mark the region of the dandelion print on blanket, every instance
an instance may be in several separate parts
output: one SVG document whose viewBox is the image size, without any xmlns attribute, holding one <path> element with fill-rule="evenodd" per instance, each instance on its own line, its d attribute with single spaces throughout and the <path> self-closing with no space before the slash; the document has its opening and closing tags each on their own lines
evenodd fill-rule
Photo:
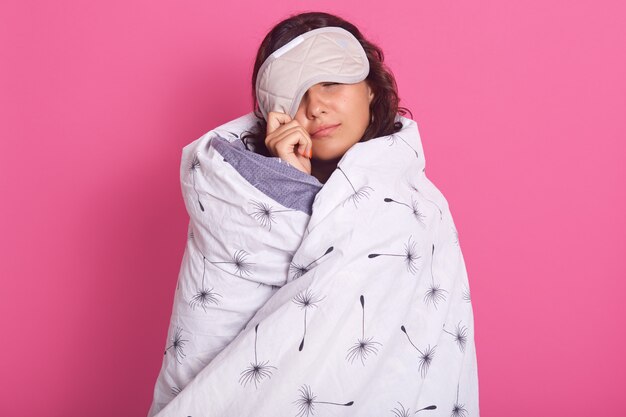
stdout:
<svg viewBox="0 0 626 417">
<path fill-rule="evenodd" d="M 213 291 L 213 288 L 206 288 L 204 284 L 205 282 L 206 264 L 204 261 L 204 255 L 202 255 L 203 259 L 203 271 L 202 275 L 201 286 L 189 302 L 191 308 L 194 309 L 199 306 L 206 312 L 206 307 L 211 303 L 215 304 L 219 304 L 217 297 L 222 297 L 221 295 Z"/>
<path fill-rule="evenodd" d="M 255 327 L 255 343 L 254 347 L 255 357 L 254 362 L 250 364 L 250 366 L 243 371 L 242 371 L 239 382 L 245 387 L 248 382 L 254 381 L 255 387 L 257 387 L 257 384 L 262 381 L 263 378 L 267 377 L 271 377 L 272 369 L 277 369 L 275 366 L 268 365 L 269 361 L 259 362 L 257 356 L 257 340 L 259 323 Z"/>
<path fill-rule="evenodd" d="M 445 323 L 443 331 L 454 337 L 454 340 L 457 344 L 461 352 L 465 352 L 465 346 L 467 342 L 467 327 L 462 325 L 460 321 L 457 325 L 455 330 L 452 332 L 445 330 Z"/>
<path fill-rule="evenodd" d="M 275 210 L 272 206 L 267 203 L 255 200 L 251 200 L 249 204 L 253 208 L 250 214 L 253 218 L 259 222 L 263 227 L 267 227 L 271 232 L 272 223 L 276 223 L 275 217 L 275 213 L 290 212 L 294 211 L 289 209 L 285 210 Z"/>
<path fill-rule="evenodd" d="M 394 134 L 389 135 L 387 139 L 388 143 L 389 141 L 389 146 L 397 145 L 396 144 L 398 139 L 400 139 L 406 146 L 410 148 L 413 153 L 414 153 L 416 158 L 419 158 L 419 153 L 401 136 L 396 133 L 392 133 Z"/>
<path fill-rule="evenodd" d="M 315 415 L 315 404 L 323 404 L 339 406 L 352 406 L 354 402 L 352 401 L 342 404 L 333 402 L 323 401 L 315 401 L 316 397 L 312 392 L 308 385 L 304 385 L 299 389 L 300 393 L 299 398 L 294 402 L 298 407 L 298 412 L 296 417 L 306 417 Z"/>
<path fill-rule="evenodd" d="M 362 311 L 362 335 L 360 339 L 358 339 L 357 343 L 350 348 L 347 355 L 346 359 L 353 363 L 354 359 L 358 357 L 363 365 L 365 365 L 365 360 L 370 353 L 375 355 L 378 351 L 378 347 L 383 345 L 380 342 L 373 341 L 373 337 L 365 338 L 365 299 L 363 295 L 360 295 L 360 300 Z"/>
<path fill-rule="evenodd" d="M 313 308 L 317 307 L 317 303 L 323 300 L 326 297 L 318 298 L 309 288 L 307 290 L 300 292 L 292 301 L 304 310 L 304 331 L 303 335 L 302 340 L 299 346 L 299 351 L 303 351 L 306 334 L 306 330 L 307 322 L 306 318 L 307 310 Z"/>
<path fill-rule="evenodd" d="M 403 202 L 397 201 L 391 198 L 384 198 L 384 202 L 390 202 L 398 204 L 407 207 L 412 213 L 415 218 L 421 226 L 425 226 L 424 217 L 426 216 L 420 211 L 419 207 L 418 202 L 412 198 L 411 201 L 411 206 Z"/>
<path fill-rule="evenodd" d="M 237 250 L 233 255 L 230 261 L 212 261 L 208 259 L 203 255 L 204 259 L 213 264 L 228 264 L 233 265 L 235 271 L 231 274 L 241 278 L 245 278 L 249 276 L 252 270 L 252 266 L 255 263 L 246 262 L 246 259 L 249 254 L 244 250 Z"/>
<path fill-rule="evenodd" d="M 410 188 L 419 194 L 426 200 L 436 207 L 435 208 L 439 211 L 441 221 L 443 218 L 443 210 L 432 200 L 426 197 L 418 188 L 418 187 L 412 184 L 409 184 Z"/>
<path fill-rule="evenodd" d="M 434 410 L 437 408 L 436 405 L 432 405 L 419 409 L 415 412 L 411 413 L 410 409 L 405 409 L 403 405 L 399 402 L 397 403 L 401 405 L 399 410 L 397 407 L 392 410 L 391 410 L 394 415 L 394 417 L 408 417 L 418 413 L 422 411 L 429 410 Z"/>
<path fill-rule="evenodd" d="M 464 404 L 460 404 L 459 401 L 459 384 L 457 384 L 457 394 L 455 403 L 452 410 L 451 417 L 467 417 L 468 413 L 464 406 Z"/>
<path fill-rule="evenodd" d="M 435 309 L 437 309 L 437 304 L 446 300 L 446 296 L 447 290 L 442 289 L 440 285 L 435 283 L 434 278 L 433 270 L 432 269 L 434 261 L 434 256 L 435 246 L 433 243 L 432 247 L 430 267 L 431 265 L 431 282 L 429 287 L 424 297 L 424 301 L 427 305 L 430 304 L 434 305 Z"/>
<path fill-rule="evenodd" d="M 343 202 L 342 207 L 348 202 L 353 202 L 355 209 L 360 200 L 369 198 L 369 194 L 374 190 L 368 186 L 362 186 L 357 190 L 352 183 L 342 168 L 339 165 L 337 168 L 343 175 L 348 182 L 353 192 L 347 199 Z"/>
<path fill-rule="evenodd" d="M 198 157 L 195 153 L 191 162 L 189 168 L 192 178 L 193 187 L 197 197 L 197 201 L 202 212 L 203 210 L 204 212 L 204 207 L 201 202 L 199 194 L 196 188 L 195 179 L 196 174 L 199 170 L 200 166 L 200 162 Z"/>
<path fill-rule="evenodd" d="M 374 253 L 368 255 L 368 258 L 375 258 L 381 256 L 387 256 L 402 257 L 405 262 L 407 269 L 411 274 L 415 274 L 418 270 L 417 265 L 417 261 L 422 257 L 417 254 L 417 250 L 415 242 L 411 242 L 412 236 L 410 236 L 407 243 L 405 245 L 405 249 L 403 254 Z"/>
<path fill-rule="evenodd" d="M 466 285 L 464 285 L 463 298 L 463 300 L 467 302 L 467 303 L 471 303 L 471 295 L 469 287 Z"/>
<path fill-rule="evenodd" d="M 311 266 L 316 262 L 333 251 L 334 247 L 330 246 L 323 255 L 312 261 L 308 265 L 303 265 L 297 264 L 292 261 L 289 268 L 291 275 L 292 273 L 291 279 L 294 280 L 300 277 L 310 270 Z"/>
<path fill-rule="evenodd" d="M 425 349 L 421 350 L 412 342 L 408 334 L 404 325 L 402 325 L 401 328 L 402 332 L 404 332 L 412 346 L 419 352 L 419 371 L 422 378 L 426 376 L 428 370 L 432 362 L 434 356 L 436 345 L 431 348 L 429 344 Z"/>
<path fill-rule="evenodd" d="M 172 344 L 165 349 L 164 354 L 165 355 L 169 352 L 174 352 L 173 354 L 176 360 L 179 364 L 183 362 L 180 361 L 185 358 L 184 347 L 189 340 L 182 338 L 182 334 L 183 330 L 181 327 L 177 327 L 174 335 L 171 340 Z"/>
</svg>

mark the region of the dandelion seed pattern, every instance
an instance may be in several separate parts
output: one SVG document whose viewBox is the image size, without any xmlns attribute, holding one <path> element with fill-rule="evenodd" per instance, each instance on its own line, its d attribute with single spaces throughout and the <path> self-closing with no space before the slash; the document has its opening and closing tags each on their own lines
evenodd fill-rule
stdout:
<svg viewBox="0 0 626 417">
<path fill-rule="evenodd" d="M 317 303 L 323 300 L 326 297 L 319 298 L 309 289 L 305 289 L 307 290 L 301 292 L 292 299 L 292 301 L 304 310 L 304 331 L 302 340 L 299 346 L 299 351 L 303 350 L 306 333 L 306 327 L 307 323 L 306 319 L 307 309 L 317 307 Z"/>
<path fill-rule="evenodd" d="M 471 302 L 471 297 L 470 290 L 468 286 L 466 286 L 464 287 L 463 298 L 464 300 L 469 303 Z"/>
<path fill-rule="evenodd" d="M 435 410 L 437 408 L 436 405 L 432 405 L 425 407 L 416 411 L 415 413 L 417 413 L 421 411 L 430 410 Z"/>
<path fill-rule="evenodd" d="M 244 250 L 239 250 L 234 253 L 231 261 L 212 261 L 208 259 L 203 255 L 203 258 L 213 264 L 221 264 L 223 263 L 228 264 L 233 264 L 235 271 L 234 275 L 245 279 L 244 275 L 249 276 L 251 273 L 253 263 L 246 262 L 246 258 L 249 254 Z"/>
<path fill-rule="evenodd" d="M 330 253 L 334 250 L 334 246 L 330 246 L 323 255 L 314 260 L 307 265 L 303 265 L 297 264 L 292 261 L 289 269 L 292 274 L 292 280 L 299 278 L 303 275 L 310 270 L 311 265 Z"/>
<path fill-rule="evenodd" d="M 269 369 L 277 369 L 277 368 L 268 364 L 269 361 L 265 361 L 260 364 L 257 358 L 257 340 L 259 323 L 255 327 L 255 344 L 254 348 L 255 352 L 255 357 L 254 362 L 250 364 L 250 367 L 246 368 L 241 374 L 239 381 L 245 387 L 248 382 L 253 381 L 256 389 L 258 383 L 262 381 L 263 378 L 267 377 L 271 377 L 272 371 Z"/>
<path fill-rule="evenodd" d="M 201 286 L 189 302 L 191 308 L 195 310 L 195 308 L 199 306 L 206 312 L 206 307 L 211 303 L 218 305 L 219 303 L 217 297 L 222 297 L 219 293 L 213 292 L 213 288 L 207 289 L 204 285 L 206 268 L 206 264 L 204 261 L 204 255 L 203 258 L 203 271 L 202 275 Z"/>
<path fill-rule="evenodd" d="M 417 261 L 422 256 L 418 256 L 415 242 L 411 242 L 412 236 L 410 236 L 408 240 L 407 244 L 405 244 L 405 254 L 385 254 L 379 253 L 369 254 L 367 258 L 375 258 L 379 256 L 392 256 L 403 257 L 406 264 L 407 269 L 410 273 L 415 274 L 418 270 L 416 265 Z"/>
<path fill-rule="evenodd" d="M 443 216 L 443 212 L 441 208 L 433 201 L 425 197 L 423 193 L 414 185 L 410 185 L 410 186 L 415 192 L 419 193 L 422 197 L 423 198 L 428 201 L 436 207 L 440 214 L 440 220 L 442 220 Z"/>
<path fill-rule="evenodd" d="M 171 389 L 171 393 L 174 397 L 178 395 L 182 390 L 176 386 L 172 386 Z"/>
<path fill-rule="evenodd" d="M 416 200 L 412 199 L 412 201 L 411 206 L 405 203 L 394 200 L 390 198 L 384 198 L 385 203 L 386 202 L 391 202 L 399 204 L 405 206 L 410 209 L 418 222 L 423 226 L 425 226 L 424 220 L 423 220 L 425 216 L 424 215 L 419 209 L 418 203 Z"/>
<path fill-rule="evenodd" d="M 432 361 L 434 356 L 436 345 L 431 348 L 429 344 L 426 348 L 425 348 L 423 352 L 412 342 L 408 334 L 404 325 L 402 325 L 401 328 L 402 332 L 404 332 L 412 346 L 420 353 L 419 366 L 419 371 L 422 378 L 426 376 L 427 372 Z"/>
<path fill-rule="evenodd" d="M 403 405 L 399 402 L 397 403 L 400 404 L 401 409 L 395 408 L 391 410 L 395 417 L 409 417 L 410 415 L 410 409 L 405 409 Z M 413 414 L 416 414 L 421 411 L 428 410 L 433 410 L 437 408 L 436 405 L 432 405 L 425 407 L 414 412 Z"/>
<path fill-rule="evenodd" d="M 276 223 L 274 214 L 277 213 L 293 211 L 288 209 L 286 210 L 275 210 L 268 204 L 258 201 L 252 200 L 249 204 L 253 206 L 254 208 L 250 215 L 256 220 L 264 227 L 268 227 L 270 232 L 271 230 L 272 223 Z"/>
<path fill-rule="evenodd" d="M 353 406 L 354 400 L 344 404 L 322 401 L 315 401 L 316 397 L 312 392 L 308 385 L 304 385 L 299 389 L 300 393 L 299 398 L 294 402 L 298 407 L 298 412 L 296 417 L 307 417 L 314 414 L 315 408 L 315 404 L 325 404 L 341 406 Z"/>
<path fill-rule="evenodd" d="M 466 417 L 468 414 L 467 410 L 465 409 L 464 404 L 460 404 L 458 399 L 459 393 L 459 384 L 457 384 L 457 395 L 455 403 L 453 407 L 451 417 Z"/>
<path fill-rule="evenodd" d="M 183 350 L 184 346 L 189 340 L 183 339 L 182 336 L 182 328 L 178 327 L 177 326 L 174 337 L 171 339 L 172 343 L 170 346 L 165 349 L 164 354 L 165 355 L 167 354 L 168 350 L 173 349 L 175 357 L 178 363 L 182 363 L 181 360 L 185 358 L 185 354 Z"/>
<path fill-rule="evenodd" d="M 378 342 L 372 340 L 373 337 L 365 338 L 364 330 L 365 300 L 363 295 L 360 296 L 360 301 L 362 309 L 362 336 L 357 342 L 354 346 L 349 349 L 346 359 L 353 363 L 355 358 L 359 357 L 363 365 L 365 365 L 365 360 L 370 353 L 375 354 L 377 353 L 378 349 L 377 345 L 382 347 L 382 344 Z"/>
<path fill-rule="evenodd" d="M 343 202 L 342 207 L 349 201 L 352 201 L 355 207 L 358 209 L 357 204 L 361 199 L 365 199 L 369 198 L 369 194 L 374 190 L 368 186 L 362 186 L 357 191 L 348 177 L 342 169 L 338 166 L 337 168 L 344 176 L 348 182 L 354 193 L 352 194 Z"/>
<path fill-rule="evenodd" d="M 461 351 L 461 352 L 465 352 L 465 347 L 467 340 L 467 327 L 461 325 L 459 321 L 454 332 L 450 332 L 445 329 L 445 323 L 443 331 L 453 336 Z"/>
<path fill-rule="evenodd" d="M 397 140 L 397 138 L 396 134 L 390 134 L 392 135 L 388 135 L 386 139 L 389 143 L 388 146 L 392 146 L 396 144 Z"/>
<path fill-rule="evenodd" d="M 410 409 L 404 409 L 404 407 L 399 401 L 398 404 L 400 404 L 401 409 L 395 408 L 392 411 L 395 417 L 409 417 L 410 415 Z"/>
<path fill-rule="evenodd" d="M 390 135 L 387 139 L 390 143 L 389 146 L 395 145 L 398 139 L 402 140 L 413 152 L 415 154 L 416 158 L 419 158 L 419 154 L 406 140 L 396 133 Z"/>
<path fill-rule="evenodd" d="M 437 309 L 437 303 L 442 302 L 446 300 L 446 295 L 447 291 L 441 288 L 440 284 L 435 284 L 433 271 L 432 268 L 434 261 L 434 256 L 435 246 L 433 243 L 432 248 L 432 253 L 430 265 L 431 267 L 431 283 L 424 297 L 424 300 L 427 305 L 431 303 L 434 305 L 435 309 Z"/>
<path fill-rule="evenodd" d="M 197 171 L 200 166 L 200 162 L 198 158 L 197 154 L 194 154 L 193 158 L 189 167 L 191 173 L 193 185 L 194 190 L 196 194 L 198 203 L 200 207 L 201 211 L 205 212 L 204 211 L 204 208 L 200 200 L 198 191 L 197 191 L 195 183 L 195 175 Z"/>
</svg>

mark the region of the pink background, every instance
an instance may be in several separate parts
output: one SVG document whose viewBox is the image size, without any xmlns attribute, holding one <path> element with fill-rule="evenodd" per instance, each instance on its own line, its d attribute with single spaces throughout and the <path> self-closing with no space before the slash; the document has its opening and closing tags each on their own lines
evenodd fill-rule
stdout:
<svg viewBox="0 0 626 417">
<path fill-rule="evenodd" d="M 626 238 L 626 172 L 626 13 L 620 1 L 428 1 L 381 2 L 367 6 L 361 1 L 308 1 L 238 2 L 184 1 L 3 1 L 0 6 L 0 116 L 1 120 L 0 289 L 0 416 L 146 416 L 161 363 L 176 281 L 186 239 L 187 216 L 178 183 L 181 148 L 214 127 L 251 110 L 250 79 L 256 49 L 270 27 L 293 12 L 317 10 L 337 13 L 359 26 L 365 35 L 382 47 L 397 78 L 402 104 L 411 109 L 420 129 L 427 159 L 427 174 L 447 197 L 458 229 L 470 280 L 474 307 L 482 416 L 622 416 L 626 369 Z"/>
</svg>

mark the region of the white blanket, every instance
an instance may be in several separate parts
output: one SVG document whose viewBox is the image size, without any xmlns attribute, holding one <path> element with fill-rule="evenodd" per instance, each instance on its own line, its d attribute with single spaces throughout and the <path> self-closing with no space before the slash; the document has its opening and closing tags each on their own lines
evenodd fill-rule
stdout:
<svg viewBox="0 0 626 417">
<path fill-rule="evenodd" d="M 425 175 L 425 159 L 417 125 L 413 120 L 397 115 L 404 128 L 394 134 L 357 143 L 348 150 L 325 185 L 277 158 L 268 158 L 248 150 L 239 138 L 256 120 L 251 112 L 212 130 L 183 149 L 181 168 L 182 193 L 190 217 L 189 234 L 177 285 L 162 367 L 156 383 L 149 416 L 386 416 L 430 415 L 479 416 L 477 367 L 469 283 L 457 233 L 446 199 Z"/>
</svg>

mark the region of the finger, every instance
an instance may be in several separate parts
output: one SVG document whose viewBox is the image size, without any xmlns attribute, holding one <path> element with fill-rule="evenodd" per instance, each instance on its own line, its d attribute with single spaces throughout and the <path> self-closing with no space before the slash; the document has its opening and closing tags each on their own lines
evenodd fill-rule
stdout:
<svg viewBox="0 0 626 417">
<path fill-rule="evenodd" d="M 307 141 L 307 144 L 304 150 L 305 151 L 305 155 L 304 156 L 310 159 L 311 159 L 312 155 L 313 142 L 310 136 L 306 131 L 305 129 Z"/>
<path fill-rule="evenodd" d="M 266 136 L 265 140 L 265 144 L 268 149 L 274 149 L 277 142 L 279 142 L 295 128 L 300 125 L 294 120 L 286 123 L 282 125 L 271 133 Z"/>
<path fill-rule="evenodd" d="M 303 157 L 309 158 L 310 159 L 312 155 L 312 144 L 313 146 L 312 140 L 309 133 L 308 132 L 296 119 L 294 119 L 303 136 L 306 140 L 306 144 L 302 144 L 299 146 L 299 150 Z"/>
<path fill-rule="evenodd" d="M 302 135 L 308 135 L 308 133 L 294 120 L 283 125 L 272 133 L 266 137 L 265 144 L 268 149 L 274 149 L 279 142 L 281 142 L 294 133 L 297 132 Z M 293 140 L 289 143 L 295 144 Z"/>
<path fill-rule="evenodd" d="M 306 130 L 306 129 L 302 128 L 302 130 L 303 134 L 306 139 L 306 145 L 302 148 L 303 154 L 303 156 L 309 158 L 309 160 L 312 156 L 312 151 L 313 143 L 311 138 L 309 134 Z"/>
<path fill-rule="evenodd" d="M 306 130 L 302 126 L 298 124 L 297 129 L 296 127 L 297 132 L 301 135 L 299 138 L 299 142 L 297 143 L 298 151 L 304 158 L 309 158 L 310 151 L 312 143 L 310 136 Z"/>
<path fill-rule="evenodd" d="M 266 135 L 268 135 L 277 129 L 282 125 L 292 121 L 291 117 L 287 114 L 279 112 L 269 112 L 268 115 L 267 124 Z"/>
<path fill-rule="evenodd" d="M 275 138 L 282 136 L 286 132 L 296 127 L 300 126 L 297 121 L 293 120 L 292 121 L 284 123 L 277 128 L 266 136 L 266 142 L 268 141 L 275 140 Z"/>
<path fill-rule="evenodd" d="M 306 158 L 306 147 L 308 144 L 308 139 L 304 132 L 300 128 L 296 128 L 291 130 L 282 137 L 280 141 L 275 144 L 276 151 L 280 155 L 287 155 L 296 153 L 296 146 L 298 149 L 297 153 Z"/>
</svg>

